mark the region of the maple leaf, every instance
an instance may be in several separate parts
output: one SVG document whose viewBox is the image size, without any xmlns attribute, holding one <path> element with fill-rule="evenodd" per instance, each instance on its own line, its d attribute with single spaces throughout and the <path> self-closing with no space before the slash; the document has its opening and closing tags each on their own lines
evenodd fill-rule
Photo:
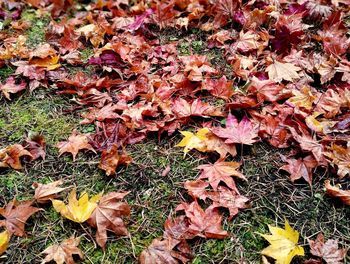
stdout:
<svg viewBox="0 0 350 264">
<path fill-rule="evenodd" d="M 23 80 L 18 84 L 16 84 L 16 81 L 14 77 L 12 76 L 10 76 L 6 81 L 4 84 L 0 83 L 0 90 L 6 99 L 11 100 L 10 95 L 10 93 L 14 94 L 26 89 L 27 83 Z"/>
<path fill-rule="evenodd" d="M 277 82 L 281 82 L 282 80 L 291 81 L 291 82 L 295 80 L 300 78 L 298 72 L 302 69 L 290 63 L 284 63 L 276 60 L 271 64 L 266 68 L 266 72 L 268 72 L 269 79 L 274 81 Z"/>
<path fill-rule="evenodd" d="M 310 253 L 315 256 L 321 257 L 322 258 L 329 264 L 341 264 L 346 254 L 346 249 L 339 249 L 337 240 L 329 239 L 325 242 L 324 237 L 322 233 L 321 233 L 317 236 L 316 240 L 310 240 L 308 241 L 310 245 Z"/>
<path fill-rule="evenodd" d="M 0 208 L 0 213 L 6 220 L 0 220 L 0 226 L 5 226 L 9 233 L 22 237 L 26 234 L 24 230 L 27 219 L 33 214 L 43 209 L 31 206 L 33 201 L 17 202 L 15 199 L 10 202 L 4 208 Z"/>
<path fill-rule="evenodd" d="M 220 182 L 224 182 L 227 186 L 238 193 L 238 191 L 232 178 L 234 176 L 244 180 L 246 180 L 243 174 L 237 171 L 240 166 L 240 164 L 236 162 L 228 162 L 219 160 L 213 164 L 206 164 L 196 167 L 202 171 L 198 179 L 207 179 L 214 190 L 217 190 Z"/>
<path fill-rule="evenodd" d="M 80 242 L 80 237 L 74 238 L 76 237 L 72 237 L 68 239 L 66 239 L 59 244 L 55 244 L 50 246 L 43 251 L 42 254 L 47 254 L 47 255 L 43 260 L 41 263 L 43 264 L 51 261 L 55 261 L 57 264 L 61 264 L 65 263 L 70 264 L 75 264 L 75 262 L 73 258 L 73 255 L 79 255 L 80 258 L 83 258 L 83 254 L 82 252 L 78 247 L 78 246 Z"/>
<path fill-rule="evenodd" d="M 107 230 L 113 232 L 117 235 L 127 235 L 128 232 L 125 226 L 121 217 L 130 215 L 130 209 L 129 205 L 125 202 L 119 201 L 125 197 L 129 193 L 123 193 L 111 192 L 106 195 L 102 196 L 100 200 L 98 205 L 90 217 L 87 222 L 92 226 L 97 228 L 96 238 L 97 244 L 104 249 L 107 239 Z"/>
<path fill-rule="evenodd" d="M 332 144 L 329 150 L 332 152 L 326 152 L 325 154 L 330 160 L 332 165 L 337 165 L 338 168 L 337 173 L 340 178 L 344 178 L 346 175 L 350 175 L 350 143 L 348 143 L 347 148 L 334 144 Z"/>
<path fill-rule="evenodd" d="M 261 254 L 271 257 L 276 260 L 276 264 L 289 264 L 292 260 L 295 255 L 304 256 L 304 251 L 303 247 L 297 245 L 299 238 L 299 233 L 291 228 L 287 220 L 285 220 L 285 227 L 284 229 L 277 227 L 275 227 L 268 225 L 271 235 L 261 234 L 271 245 L 266 248 L 262 250 Z"/>
<path fill-rule="evenodd" d="M 305 134 L 299 135 L 294 128 L 290 127 L 290 131 L 291 131 L 294 138 L 297 142 L 299 142 L 301 149 L 305 151 L 311 151 L 314 156 L 317 162 L 321 164 L 324 164 L 325 158 L 323 154 L 324 152 L 323 147 L 324 146 L 319 143 L 313 138 L 309 134 Z"/>
<path fill-rule="evenodd" d="M 173 249 L 179 242 L 176 240 L 170 239 L 166 239 L 162 240 L 158 238 L 157 238 L 152 241 L 152 242 L 150 246 L 149 246 L 143 251 L 142 252 L 139 257 L 139 263 L 142 264 L 179 264 L 180 262 L 173 256 L 175 252 L 174 253 Z"/>
<path fill-rule="evenodd" d="M 21 157 L 26 156 L 32 157 L 31 153 L 25 149 L 24 148 L 23 146 L 18 144 L 14 144 L 0 150 L 0 168 L 3 167 L 10 167 L 16 170 L 18 170 L 22 169 L 22 165 L 20 159 Z"/>
<path fill-rule="evenodd" d="M 232 44 L 231 48 L 234 50 L 237 50 L 244 53 L 245 52 L 247 52 L 258 49 L 259 48 L 259 44 L 258 41 L 260 38 L 259 34 L 258 34 L 251 30 L 248 31 L 244 33 L 242 30 L 239 34 L 239 38 L 236 42 Z"/>
<path fill-rule="evenodd" d="M 73 161 L 75 161 L 76 156 L 80 150 L 85 149 L 91 150 L 95 153 L 96 153 L 94 149 L 89 143 L 88 136 L 86 135 L 79 135 L 76 130 L 74 130 L 71 135 L 68 139 L 68 141 L 58 143 L 57 146 L 59 149 L 59 156 L 66 152 L 72 153 L 73 157 Z"/>
<path fill-rule="evenodd" d="M 330 181 L 326 179 L 325 184 L 326 192 L 329 196 L 340 199 L 344 204 L 349 205 L 350 205 L 350 190 L 342 190 L 339 188 L 335 186 L 331 186 Z"/>
<path fill-rule="evenodd" d="M 227 100 L 232 97 L 233 94 L 235 93 L 233 87 L 233 83 L 232 81 L 228 81 L 225 75 L 218 79 L 219 80 L 209 78 L 205 79 L 202 84 L 202 89 L 206 89 L 207 90 L 214 96 Z"/>
<path fill-rule="evenodd" d="M 80 195 L 79 201 L 76 197 L 76 189 L 73 189 L 70 193 L 68 197 L 68 206 L 63 201 L 57 200 L 52 200 L 52 202 L 54 209 L 66 218 L 72 221 L 80 223 L 85 222 L 91 215 L 97 206 L 97 204 L 101 196 L 101 194 L 96 195 L 91 197 L 89 201 L 88 193 L 84 192 Z"/>
<path fill-rule="evenodd" d="M 35 192 L 34 199 L 39 203 L 45 203 L 49 201 L 54 198 L 56 198 L 56 194 L 66 189 L 67 188 L 62 188 L 57 186 L 64 184 L 63 183 L 62 179 L 57 181 L 46 184 L 36 183 L 36 182 L 31 185 L 35 188 Z"/>
<path fill-rule="evenodd" d="M 282 166 L 280 169 L 284 170 L 290 173 L 290 178 L 292 182 L 293 182 L 298 179 L 303 178 L 308 182 L 311 187 L 312 183 L 312 177 L 313 171 L 312 171 L 318 164 L 317 162 L 312 155 L 310 155 L 304 158 L 295 159 L 291 158 L 289 159 L 283 156 L 282 157 L 283 161 L 289 163 L 287 164 Z"/>
<path fill-rule="evenodd" d="M 11 236 L 11 234 L 6 230 L 4 230 L 4 231 L 0 233 L 0 256 L 5 252 L 8 246 Z"/>
<path fill-rule="evenodd" d="M 98 167 L 106 172 L 106 175 L 110 176 L 116 174 L 116 170 L 118 166 L 123 164 L 127 165 L 131 163 L 132 162 L 132 158 L 125 152 L 121 154 L 119 154 L 117 144 L 113 144 L 109 149 L 105 150 L 102 151 L 101 159 Z"/>
<path fill-rule="evenodd" d="M 226 208 L 229 210 L 229 220 L 231 220 L 234 216 L 238 214 L 240 208 L 241 209 L 247 208 L 247 203 L 249 199 L 245 197 L 240 195 L 234 191 L 222 186 L 219 186 L 217 192 L 213 192 L 208 195 L 208 196 L 213 202 L 214 203 L 210 206 L 213 208 L 221 207 Z"/>
<path fill-rule="evenodd" d="M 218 137 L 226 139 L 224 143 L 236 143 L 250 145 L 257 141 L 258 133 L 258 125 L 253 123 L 245 116 L 239 123 L 235 116 L 229 113 L 229 114 L 226 120 L 226 128 L 219 127 L 213 128 L 212 131 Z"/>
<path fill-rule="evenodd" d="M 185 137 L 175 146 L 180 147 L 184 147 L 184 154 L 188 153 L 191 149 L 196 149 L 199 151 L 206 151 L 206 146 L 205 142 L 207 139 L 206 134 L 210 133 L 208 128 L 201 128 L 195 134 L 191 132 L 187 131 L 180 131 L 180 133 Z"/>
<path fill-rule="evenodd" d="M 192 116 L 208 117 L 211 116 L 222 116 L 222 112 L 216 107 L 212 106 L 207 103 L 203 103 L 200 99 L 196 99 L 191 103 L 187 102 L 184 98 L 179 98 L 173 102 L 172 109 L 178 118 L 184 118 Z"/>
<path fill-rule="evenodd" d="M 189 228 L 189 232 L 196 236 L 199 236 L 205 238 L 211 238 L 222 239 L 228 236 L 228 234 L 224 229 L 223 231 L 221 225 L 222 217 L 219 213 L 215 208 L 208 208 L 204 211 L 200 206 L 196 200 L 190 204 L 183 203 L 176 208 L 176 211 L 184 211 L 186 216 L 190 221 Z"/>
</svg>

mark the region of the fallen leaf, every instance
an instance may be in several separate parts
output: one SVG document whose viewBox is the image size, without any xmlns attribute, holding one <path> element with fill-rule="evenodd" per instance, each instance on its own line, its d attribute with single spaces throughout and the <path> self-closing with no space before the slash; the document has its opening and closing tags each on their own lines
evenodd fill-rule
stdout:
<svg viewBox="0 0 350 264">
<path fill-rule="evenodd" d="M 345 148 L 339 145 L 334 144 L 333 143 L 329 149 L 332 152 L 326 152 L 325 155 L 329 158 L 332 165 L 336 165 L 338 169 L 337 173 L 340 178 L 344 178 L 346 175 L 350 175 L 350 144 L 349 142 L 347 148 Z"/>
<path fill-rule="evenodd" d="M 14 94 L 26 89 L 27 84 L 26 83 L 23 79 L 19 84 L 16 84 L 16 81 L 14 77 L 12 76 L 10 76 L 6 81 L 6 83 L 4 84 L 0 83 L 0 90 L 6 99 L 11 100 L 10 95 L 10 94 Z"/>
<path fill-rule="evenodd" d="M 210 206 L 213 208 L 221 207 L 226 208 L 229 210 L 229 220 L 231 220 L 234 216 L 238 214 L 239 210 L 239 209 L 243 209 L 247 208 L 247 204 L 249 200 L 249 199 L 225 187 L 221 186 L 219 186 L 217 192 L 210 193 L 209 197 L 213 202 L 214 203 Z"/>
<path fill-rule="evenodd" d="M 111 148 L 107 150 L 103 150 L 102 153 L 100 162 L 98 167 L 106 172 L 106 175 L 110 176 L 116 174 L 116 170 L 118 166 L 123 164 L 126 165 L 130 164 L 132 162 L 132 158 L 126 153 L 124 152 L 120 154 L 119 153 L 117 144 L 113 144 Z"/>
<path fill-rule="evenodd" d="M 344 204 L 349 205 L 350 205 L 350 190 L 342 190 L 337 187 L 331 185 L 329 180 L 326 180 L 325 183 L 326 192 L 329 196 L 340 199 Z"/>
<path fill-rule="evenodd" d="M 227 231 L 223 230 L 221 222 L 222 222 L 222 216 L 217 209 L 208 207 L 206 210 L 203 210 L 196 200 L 190 204 L 183 203 L 176 208 L 176 211 L 184 211 L 186 216 L 191 221 L 188 228 L 188 232 L 192 233 L 195 236 L 199 236 L 205 238 L 211 238 L 222 239 L 228 236 Z"/>
<path fill-rule="evenodd" d="M 208 128 L 202 128 L 198 130 L 196 134 L 193 133 L 188 131 L 180 131 L 180 133 L 185 137 L 175 146 L 180 147 L 184 147 L 184 154 L 188 153 L 191 149 L 196 149 L 199 151 L 206 151 L 206 146 L 205 142 L 207 139 L 206 134 L 210 132 Z"/>
<path fill-rule="evenodd" d="M 57 196 L 57 193 L 61 192 L 67 188 L 62 188 L 57 186 L 64 184 L 63 183 L 62 179 L 57 181 L 46 184 L 36 183 L 36 182 L 31 185 L 35 188 L 35 192 L 34 199 L 39 203 L 45 203 L 49 201 Z"/>
<path fill-rule="evenodd" d="M 72 134 L 68 139 L 68 141 L 58 143 L 57 146 L 59 149 L 59 156 L 66 152 L 72 153 L 73 157 L 73 161 L 75 161 L 76 156 L 80 150 L 85 149 L 90 150 L 96 153 L 94 149 L 89 143 L 87 135 L 79 135 L 75 129 Z"/>
<path fill-rule="evenodd" d="M 346 249 L 339 249 L 338 242 L 337 240 L 329 239 L 325 242 L 324 237 L 322 233 L 321 233 L 317 236 L 316 240 L 309 240 L 310 248 L 310 253 L 315 256 L 321 257 L 322 258 L 329 264 L 341 264 L 346 254 Z"/>
<path fill-rule="evenodd" d="M 31 153 L 25 149 L 24 149 L 23 145 L 15 144 L 0 150 L 0 168 L 3 167 L 9 167 L 18 170 L 22 169 L 22 165 L 20 159 L 21 157 L 26 156 L 32 157 Z"/>
<path fill-rule="evenodd" d="M 0 208 L 0 213 L 6 220 L 0 220 L 0 226 L 5 226 L 9 233 L 16 235 L 21 237 L 25 235 L 25 231 L 24 230 L 26 222 L 30 216 L 42 209 L 31 206 L 32 205 L 32 201 L 19 202 L 14 199 L 10 202 L 4 208 Z"/>
<path fill-rule="evenodd" d="M 285 220 L 285 229 L 283 229 L 278 227 L 268 226 L 270 231 L 271 235 L 261 234 L 271 245 L 266 248 L 262 250 L 261 254 L 266 256 L 271 257 L 276 260 L 276 264 L 289 264 L 296 255 L 304 256 L 304 251 L 303 247 L 297 245 L 299 238 L 299 233 L 291 228 L 287 220 Z"/>
<path fill-rule="evenodd" d="M 240 163 L 234 162 L 228 162 L 219 160 L 213 164 L 204 164 L 197 167 L 202 171 L 198 179 L 208 179 L 208 181 L 214 190 L 217 190 L 220 182 L 223 182 L 231 189 L 238 192 L 236 186 L 232 177 L 233 176 L 237 177 L 243 180 L 246 180 L 245 176 L 237 170 L 240 166 Z"/>
<path fill-rule="evenodd" d="M 101 194 L 96 195 L 91 197 L 89 201 L 88 193 L 84 192 L 80 195 L 79 201 L 76 197 L 76 191 L 74 188 L 70 193 L 68 197 L 68 206 L 63 201 L 57 200 L 52 200 L 52 202 L 54 209 L 66 218 L 72 221 L 80 223 L 84 222 L 90 217 L 97 206 L 97 204 L 101 196 Z"/>
<path fill-rule="evenodd" d="M 4 230 L 4 231 L 0 233 L 0 256 L 5 252 L 8 246 L 11 236 L 11 234 L 6 230 Z"/>
<path fill-rule="evenodd" d="M 250 145 L 258 141 L 258 126 L 250 121 L 246 116 L 239 123 L 235 116 L 229 114 L 226 120 L 226 127 L 224 128 L 221 127 L 213 128 L 212 131 L 218 137 L 226 139 L 224 143 L 234 143 Z"/>
<path fill-rule="evenodd" d="M 41 263 L 43 264 L 51 261 L 55 261 L 57 264 L 61 264 L 65 263 L 70 264 L 74 264 L 76 263 L 73 258 L 73 255 L 78 255 L 82 260 L 83 256 L 83 255 L 82 251 L 78 248 L 78 246 L 80 242 L 80 237 L 76 238 L 72 237 L 70 238 L 65 240 L 59 244 L 55 244 L 50 246 L 43 251 L 42 254 L 46 254 L 47 255 L 43 260 Z"/>
<path fill-rule="evenodd" d="M 308 182 L 310 186 L 312 185 L 312 181 L 313 169 L 317 167 L 318 163 L 317 162 L 312 155 L 310 155 L 304 158 L 295 159 L 291 158 L 289 159 L 283 156 L 282 157 L 283 161 L 289 163 L 287 164 L 282 166 L 280 169 L 284 170 L 290 173 L 290 178 L 292 182 L 293 182 L 298 179 L 303 178 Z"/>
<path fill-rule="evenodd" d="M 98 205 L 90 217 L 87 222 L 92 226 L 97 228 L 96 237 L 97 244 L 104 249 L 107 239 L 107 231 L 111 231 L 117 235 L 127 235 L 128 232 L 123 221 L 122 216 L 130 216 L 130 209 L 129 205 L 125 202 L 120 201 L 129 193 L 123 193 L 111 192 L 101 197 Z"/>
<path fill-rule="evenodd" d="M 300 78 L 299 74 L 297 73 L 302 69 L 290 63 L 284 63 L 276 60 L 266 68 L 266 72 L 268 72 L 269 79 L 274 81 L 276 82 L 280 82 L 283 80 L 289 81 L 291 82 L 295 80 Z"/>
</svg>

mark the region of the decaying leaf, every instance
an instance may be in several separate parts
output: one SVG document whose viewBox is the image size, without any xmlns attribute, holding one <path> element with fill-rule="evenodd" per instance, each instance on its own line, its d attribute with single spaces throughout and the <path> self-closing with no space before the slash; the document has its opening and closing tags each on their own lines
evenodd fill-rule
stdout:
<svg viewBox="0 0 350 264">
<path fill-rule="evenodd" d="M 341 190 L 340 188 L 331 185 L 329 180 L 326 180 L 325 183 L 326 192 L 329 196 L 340 199 L 344 204 L 349 205 L 350 205 L 350 190 Z"/>
<path fill-rule="evenodd" d="M 25 235 L 25 231 L 24 230 L 26 222 L 30 216 L 42 209 L 31 206 L 32 205 L 32 201 L 19 202 L 14 199 L 10 202 L 4 208 L 0 208 L 0 213 L 6 220 L 0 220 L 0 226 L 5 226 L 8 232 L 17 236 L 21 237 Z"/>
<path fill-rule="evenodd" d="M 11 236 L 11 234 L 6 230 L 4 230 L 4 231 L 0 233 L 0 256 L 5 252 L 8 246 Z"/>
<path fill-rule="evenodd" d="M 89 199 L 88 195 L 85 191 L 81 194 L 79 200 L 76 197 L 76 191 L 74 188 L 70 193 L 68 197 L 68 204 L 66 205 L 63 201 L 57 200 L 52 200 L 52 203 L 56 211 L 66 218 L 72 221 L 80 223 L 85 222 L 91 215 L 97 206 L 97 204 L 102 194 L 100 194 L 93 196 Z"/>
<path fill-rule="evenodd" d="M 316 240 L 309 240 L 311 251 L 310 251 L 312 255 L 320 257 L 324 259 L 326 263 L 331 264 L 341 264 L 346 254 L 346 249 L 339 249 L 338 242 L 337 240 L 329 239 L 325 242 L 324 237 L 322 233 L 321 233 L 317 236 Z"/>
<path fill-rule="evenodd" d="M 107 239 L 107 231 L 110 231 L 117 235 L 127 235 L 128 233 L 122 218 L 124 216 L 130 216 L 130 209 L 129 205 L 125 202 L 120 201 L 129 193 L 123 193 L 111 192 L 101 197 L 98 205 L 88 220 L 89 224 L 97 228 L 96 238 L 97 244 L 104 249 Z"/>
<path fill-rule="evenodd" d="M 72 237 L 70 238 L 65 240 L 59 244 L 55 244 L 50 246 L 43 251 L 42 254 L 46 254 L 46 256 L 41 263 L 43 264 L 51 261 L 55 261 L 58 264 L 64 264 L 62 263 L 70 264 L 74 264 L 76 263 L 73 258 L 73 255 L 77 255 L 82 259 L 84 256 L 82 252 L 78 247 L 78 246 L 80 242 L 80 237 L 76 238 Z"/>
<path fill-rule="evenodd" d="M 79 135 L 75 129 L 72 134 L 68 139 L 68 141 L 58 143 L 57 146 L 59 149 L 59 155 L 61 155 L 66 152 L 70 152 L 73 156 L 73 161 L 75 160 L 76 156 L 80 150 L 85 149 L 95 152 L 94 148 L 89 144 L 88 137 L 85 135 Z"/>
<path fill-rule="evenodd" d="M 289 264 L 295 256 L 299 255 L 300 256 L 304 256 L 304 251 L 303 247 L 297 245 L 299 238 L 299 233 L 291 228 L 287 220 L 285 220 L 285 229 L 280 228 L 278 227 L 274 227 L 269 225 L 269 229 L 271 234 L 272 235 L 260 234 L 271 244 L 260 253 L 276 260 L 276 264 Z"/>
<path fill-rule="evenodd" d="M 99 168 L 105 171 L 108 176 L 116 174 L 116 170 L 119 165 L 127 165 L 131 163 L 133 159 L 125 152 L 121 152 L 123 153 L 119 154 L 118 147 L 115 143 L 110 149 L 102 151 L 101 159 L 99 164 Z"/>
<path fill-rule="evenodd" d="M 36 183 L 36 182 L 31 185 L 35 188 L 35 192 L 34 199 L 39 203 L 45 203 L 51 200 L 52 199 L 56 198 L 56 195 L 66 189 L 67 188 L 58 187 L 58 186 L 63 184 L 63 180 L 60 180 L 46 184 Z"/>
</svg>

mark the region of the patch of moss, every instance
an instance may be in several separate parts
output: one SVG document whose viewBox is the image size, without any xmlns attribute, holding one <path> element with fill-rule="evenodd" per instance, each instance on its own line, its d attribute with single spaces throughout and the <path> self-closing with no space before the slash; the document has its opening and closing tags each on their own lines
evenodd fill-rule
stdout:
<svg viewBox="0 0 350 264">
<path fill-rule="evenodd" d="M 178 48 L 179 54 L 183 56 L 186 55 L 190 55 L 190 44 L 187 42 L 181 42 L 180 44 L 179 42 Z"/>
<path fill-rule="evenodd" d="M 45 36 L 46 28 L 50 20 L 49 15 L 46 15 L 42 17 L 38 17 L 35 13 L 35 10 L 31 9 L 28 9 L 24 11 L 22 15 L 21 20 L 31 23 L 31 27 L 27 30 L 26 35 L 27 36 L 26 45 L 30 48 L 34 48 L 38 45 L 45 42 L 46 40 Z"/>
<path fill-rule="evenodd" d="M 0 81 L 2 81 L 6 80 L 9 76 L 15 72 L 15 69 L 11 67 L 7 66 L 8 67 L 4 66 L 6 67 L 0 68 Z"/>
<path fill-rule="evenodd" d="M 91 57 L 95 54 L 94 53 L 93 49 L 89 48 L 86 48 L 80 51 L 81 58 L 84 63 L 88 61 L 90 57 Z"/>
<path fill-rule="evenodd" d="M 205 45 L 203 41 L 199 40 L 197 41 L 192 41 L 191 45 L 193 52 L 198 54 L 202 53 L 204 48 L 205 48 Z"/>
<path fill-rule="evenodd" d="M 0 105 L 0 138 L 6 139 L 10 142 L 17 143 L 22 140 L 25 135 L 29 132 L 33 132 L 42 134 L 45 136 L 47 144 L 55 145 L 60 140 L 68 136 L 74 128 L 77 122 L 71 118 L 62 114 L 57 108 L 61 105 L 65 104 L 62 98 L 49 98 L 45 97 L 41 99 L 34 96 L 35 95 L 30 96 L 25 94 L 21 99 L 15 102 L 4 103 Z"/>
</svg>

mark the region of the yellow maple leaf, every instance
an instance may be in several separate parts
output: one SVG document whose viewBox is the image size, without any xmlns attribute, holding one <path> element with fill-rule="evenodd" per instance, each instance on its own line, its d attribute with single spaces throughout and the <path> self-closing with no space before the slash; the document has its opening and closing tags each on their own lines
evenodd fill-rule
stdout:
<svg viewBox="0 0 350 264">
<path fill-rule="evenodd" d="M 4 253 L 6 250 L 8 246 L 9 241 L 11 236 L 9 232 L 6 230 L 0 233 L 0 255 Z"/>
<path fill-rule="evenodd" d="M 76 191 L 74 188 L 70 193 L 68 197 L 68 206 L 63 201 L 57 200 L 52 200 L 53 205 L 55 210 L 65 217 L 75 222 L 81 223 L 87 220 L 91 215 L 97 206 L 97 204 L 102 194 L 94 195 L 89 201 L 88 193 L 84 192 L 81 194 L 79 200 L 77 200 L 76 195 Z"/>
<path fill-rule="evenodd" d="M 199 151 L 206 151 L 207 147 L 205 142 L 207 139 L 206 134 L 210 132 L 208 128 L 202 128 L 198 130 L 196 134 L 193 133 L 188 131 L 180 131 L 180 133 L 185 137 L 175 146 L 180 147 L 184 147 L 184 151 L 185 155 L 192 149 L 196 149 Z"/>
<path fill-rule="evenodd" d="M 276 264 L 289 264 L 295 255 L 299 255 L 300 256 L 304 256 L 304 251 L 303 247 L 297 245 L 299 238 L 299 233 L 295 230 L 292 229 L 287 220 L 285 220 L 285 229 L 280 228 L 278 227 L 268 226 L 270 231 L 271 235 L 265 234 L 259 234 L 263 236 L 271 245 L 266 248 L 262 250 L 261 254 L 270 257 L 274 258 L 276 260 Z"/>
</svg>

